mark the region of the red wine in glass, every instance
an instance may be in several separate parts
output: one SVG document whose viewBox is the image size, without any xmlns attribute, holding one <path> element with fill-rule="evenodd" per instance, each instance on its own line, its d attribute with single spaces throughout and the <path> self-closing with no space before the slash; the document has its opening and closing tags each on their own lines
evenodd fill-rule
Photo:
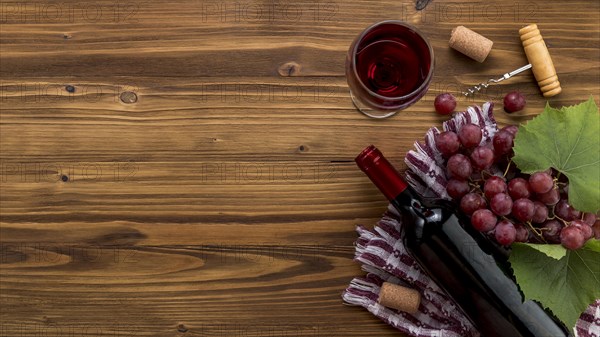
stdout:
<svg viewBox="0 0 600 337">
<path fill-rule="evenodd" d="M 356 38 L 350 47 L 346 62 L 346 75 L 354 103 L 359 110 L 369 116 L 377 118 L 383 118 L 388 117 L 418 101 L 427 92 L 433 73 L 434 60 L 432 48 L 422 34 L 415 28 L 400 21 L 383 21 L 368 28 Z"/>
</svg>

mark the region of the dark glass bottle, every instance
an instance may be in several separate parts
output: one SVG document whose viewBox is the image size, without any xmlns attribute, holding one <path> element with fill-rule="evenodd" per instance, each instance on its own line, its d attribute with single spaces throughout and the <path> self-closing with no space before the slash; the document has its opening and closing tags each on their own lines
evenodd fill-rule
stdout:
<svg viewBox="0 0 600 337">
<path fill-rule="evenodd" d="M 428 202 L 424 201 L 403 179 L 377 148 L 369 146 L 355 159 L 357 164 L 402 215 L 405 245 L 410 252 L 432 279 L 450 295 L 474 324 L 483 337 L 565 337 L 570 335 L 565 328 L 535 302 L 529 300 L 524 302 L 522 295 L 511 275 L 505 249 L 493 243 L 469 225 L 464 225 L 465 219 L 456 212 L 456 207 L 452 203 L 441 200 Z"/>
</svg>

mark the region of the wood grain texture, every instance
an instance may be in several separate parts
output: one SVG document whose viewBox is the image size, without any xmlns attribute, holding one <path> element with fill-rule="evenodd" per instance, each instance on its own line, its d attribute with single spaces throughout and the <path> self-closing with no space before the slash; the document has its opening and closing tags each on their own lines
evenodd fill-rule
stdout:
<svg viewBox="0 0 600 337">
<path fill-rule="evenodd" d="M 433 112 L 432 101 L 438 92 L 454 92 L 527 64 L 517 31 L 531 21 L 538 24 L 552 55 L 564 92 L 549 101 L 556 106 L 573 104 L 600 93 L 600 4 L 596 1 L 433 1 L 422 11 L 415 11 L 413 1 L 316 1 L 286 2 L 258 1 L 64 1 L 50 2 L 1 2 L 0 21 L 0 336 L 207 336 L 211 337 L 306 336 L 399 336 L 398 332 L 377 320 L 364 309 L 342 305 L 340 294 L 360 268 L 352 260 L 355 223 L 372 225 L 386 208 L 385 200 L 355 167 L 352 158 L 366 145 L 375 143 L 402 169 L 402 157 L 431 125 L 439 126 L 444 119 Z M 416 25 L 429 37 L 435 51 L 436 69 L 430 92 L 414 106 L 387 121 L 370 120 L 353 110 L 344 76 L 344 55 L 353 38 L 370 23 L 386 19 L 401 19 Z M 501 124 L 523 122 L 540 112 L 545 103 L 530 72 L 508 81 L 473 99 L 459 101 L 459 108 L 489 100 L 498 103 L 496 116 Z M 450 29 L 461 23 L 495 41 L 493 52 L 481 65 L 446 47 Z M 500 112 L 501 98 L 509 89 L 525 92 L 528 103 L 526 110 L 510 115 Z"/>
</svg>

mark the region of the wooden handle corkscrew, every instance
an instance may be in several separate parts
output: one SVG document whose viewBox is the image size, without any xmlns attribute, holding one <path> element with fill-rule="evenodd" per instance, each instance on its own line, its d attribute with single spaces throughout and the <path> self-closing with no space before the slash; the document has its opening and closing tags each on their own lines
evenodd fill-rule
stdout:
<svg viewBox="0 0 600 337">
<path fill-rule="evenodd" d="M 532 66 L 532 70 L 544 97 L 551 97 L 557 95 L 562 91 L 554 65 L 546 45 L 536 24 L 531 24 L 519 30 L 520 37 L 528 60 Z"/>
</svg>

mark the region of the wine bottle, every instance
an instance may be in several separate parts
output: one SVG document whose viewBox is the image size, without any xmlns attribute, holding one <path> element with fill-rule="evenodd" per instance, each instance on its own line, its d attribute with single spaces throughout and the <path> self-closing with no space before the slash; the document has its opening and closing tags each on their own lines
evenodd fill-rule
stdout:
<svg viewBox="0 0 600 337">
<path fill-rule="evenodd" d="M 523 297 L 510 272 L 506 249 L 493 243 L 481 233 L 472 228 L 451 202 L 440 200 L 427 201 L 422 199 L 404 180 L 398 172 L 375 146 L 371 145 L 361 152 L 355 160 L 360 169 L 366 174 L 401 214 L 404 233 L 404 243 L 410 253 L 435 282 L 450 295 L 476 327 L 483 337 L 565 337 L 570 335 L 563 325 L 558 322 L 537 303 L 530 300 L 523 301 Z"/>
</svg>

